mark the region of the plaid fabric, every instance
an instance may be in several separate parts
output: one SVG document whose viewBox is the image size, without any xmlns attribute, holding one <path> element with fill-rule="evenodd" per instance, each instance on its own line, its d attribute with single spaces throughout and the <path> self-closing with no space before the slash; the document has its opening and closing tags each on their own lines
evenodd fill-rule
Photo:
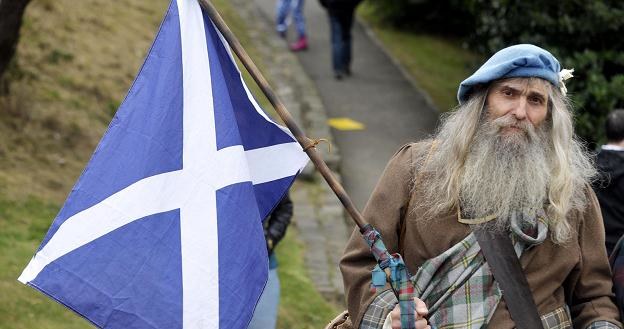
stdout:
<svg viewBox="0 0 624 329">
<path fill-rule="evenodd" d="M 567 306 L 563 306 L 555 310 L 542 316 L 541 315 L 541 319 L 544 329 L 572 329 L 572 324 L 571 317 Z"/>
<path fill-rule="evenodd" d="M 415 287 L 416 296 L 423 300 L 429 307 L 429 323 L 434 327 L 440 329 L 465 328 L 484 328 L 501 298 L 501 292 L 481 251 L 475 236 L 471 233 L 463 240 L 442 254 L 425 262 L 412 279 Z"/>
<path fill-rule="evenodd" d="M 567 306 L 562 306 L 554 311 L 547 314 L 541 316 L 541 319 L 544 329 L 569 329 L 573 328 L 572 325 L 571 315 Z M 617 326 L 607 321 L 595 321 L 585 329 L 621 329 Z"/>
<path fill-rule="evenodd" d="M 501 297 L 501 292 L 482 253 L 474 234 L 470 234 L 463 240 L 440 255 L 425 262 L 411 279 L 414 286 L 414 295 L 425 302 L 429 309 L 429 323 L 433 329 L 478 328 L 485 328 Z M 512 216 L 511 221 L 512 238 L 516 252 L 520 256 L 523 251 L 541 243 L 546 239 L 548 229 L 543 212 L 532 217 L 517 215 Z M 384 323 L 391 312 L 397 302 L 392 290 L 386 290 L 376 297 L 366 311 L 360 329 L 385 328 Z M 573 328 L 568 306 L 563 306 L 541 317 L 544 329 L 562 329 Z M 369 234 L 371 248 L 376 257 L 381 260 L 380 265 L 388 264 L 394 257 L 401 261 L 400 255 L 381 255 L 381 249 L 373 246 L 381 241 L 378 236 L 374 237 L 375 232 Z M 596 321 L 585 329 L 620 328 L 608 321 Z M 619 268 L 624 274 L 624 256 L 617 255 L 610 260 L 617 271 Z M 620 252 L 624 255 L 624 241 L 620 245 Z M 402 317 L 402 323 L 406 320 Z M 385 247 L 381 244 L 385 252 Z"/>
<path fill-rule="evenodd" d="M 424 263 L 419 269 L 416 275 L 412 277 L 416 296 L 423 300 L 428 306 L 429 312 L 429 322 L 432 328 L 442 329 L 449 328 L 481 328 L 485 327 L 490 316 L 501 298 L 501 293 L 481 252 L 474 234 L 470 234 L 463 240 L 442 254 Z M 391 290 L 386 290 L 374 299 L 365 312 L 360 329 L 374 329 L 382 328 L 387 316 L 396 304 L 396 299 Z"/>
<path fill-rule="evenodd" d="M 369 306 L 365 314 L 361 323 L 360 329 L 389 329 L 390 322 L 386 320 L 398 301 L 391 290 L 386 290 L 379 294 Z M 572 323 L 571 316 L 567 306 L 563 306 L 555 310 L 540 317 L 544 329 L 572 329 Z M 441 325 L 440 323 L 433 319 L 434 315 L 430 319 L 430 324 L 434 329 L 447 328 L 473 328 L 478 327 L 485 328 L 488 321 L 480 321 L 475 325 L 478 320 L 473 318 L 472 324 L 465 323 L 471 321 L 466 321 L 463 323 L 457 323 Z M 616 325 L 606 321 L 596 321 L 585 329 L 622 329 Z M 464 240 L 460 243 L 469 248 L 469 241 Z M 418 295 L 420 290 L 416 290 Z M 441 315 L 437 317 L 443 318 Z"/>
<path fill-rule="evenodd" d="M 397 300 L 392 290 L 385 290 L 378 295 L 368 307 L 364 315 L 360 325 L 360 329 L 377 329 L 382 328 L 385 320 L 388 315 L 394 308 L 397 303 Z"/>
<path fill-rule="evenodd" d="M 593 323 L 586 329 L 620 329 L 620 327 L 610 322 L 606 321 L 598 321 Z"/>
<path fill-rule="evenodd" d="M 472 233 L 461 241 L 440 255 L 425 262 L 411 279 L 414 286 L 414 295 L 423 300 L 429 307 L 429 322 L 432 328 L 443 329 L 465 328 L 472 329 L 485 328 L 502 295 L 500 289 L 495 281 L 474 234 Z M 527 248 L 540 243 L 545 239 L 548 228 L 539 216 L 532 217 L 524 216 L 515 216 L 511 220 L 523 225 L 515 225 L 513 232 L 514 244 L 518 257 Z M 385 318 L 393 307 L 388 307 L 390 297 L 386 293 L 377 297 L 365 312 L 366 324 L 360 328 L 382 328 Z M 373 233 L 368 232 L 369 236 L 365 238 L 377 258 L 382 260 L 380 266 L 389 258 L 377 254 L 380 250 L 375 250 L 374 246 L 377 240 Z M 376 301 L 383 305 L 375 305 Z"/>
<path fill-rule="evenodd" d="M 389 314 L 397 303 L 397 301 L 392 291 L 386 290 L 377 296 L 365 314 L 360 329 L 376 329 L 381 328 L 386 329 L 383 325 Z M 567 306 L 563 306 L 554 311 L 541 316 L 541 319 L 544 329 L 572 329 L 572 324 L 571 317 Z M 598 321 L 591 324 L 587 329 L 621 329 L 617 326 L 607 321 Z"/>
<path fill-rule="evenodd" d="M 514 212 L 511 216 L 510 222 L 511 226 L 511 236 L 516 253 L 519 258 L 523 251 L 527 250 L 534 246 L 542 243 L 547 237 L 548 230 L 547 223 L 547 218 L 544 210 L 539 210 L 535 216 L 529 216 L 525 214 Z"/>
</svg>

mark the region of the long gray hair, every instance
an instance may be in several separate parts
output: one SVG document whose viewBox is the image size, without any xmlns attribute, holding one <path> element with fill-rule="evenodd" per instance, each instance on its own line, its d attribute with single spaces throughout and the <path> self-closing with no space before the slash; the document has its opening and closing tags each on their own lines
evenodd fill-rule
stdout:
<svg viewBox="0 0 624 329">
<path fill-rule="evenodd" d="M 548 114 L 543 126 L 546 145 L 544 171 L 543 202 L 547 204 L 546 213 L 548 217 L 551 239 L 556 243 L 564 243 L 571 235 L 572 227 L 565 216 L 573 209 L 581 209 L 588 203 L 587 188 L 596 172 L 590 156 L 580 141 L 575 137 L 570 102 L 557 88 L 547 83 L 548 87 Z M 427 188 L 423 193 L 424 201 L 431 207 L 426 217 L 431 217 L 460 206 L 461 193 L 467 160 L 474 145 L 477 136 L 486 118 L 486 102 L 488 90 L 482 89 L 476 91 L 469 100 L 444 117 L 440 126 L 434 137 L 436 148 L 424 169 L 430 173 Z M 532 77 L 529 82 L 543 80 Z M 523 178 L 530 181 L 530 176 Z"/>
</svg>

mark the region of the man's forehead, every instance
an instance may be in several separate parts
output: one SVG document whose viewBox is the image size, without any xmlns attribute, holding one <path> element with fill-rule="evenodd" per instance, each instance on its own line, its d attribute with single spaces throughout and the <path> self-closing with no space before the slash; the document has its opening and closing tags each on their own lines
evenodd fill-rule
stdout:
<svg viewBox="0 0 624 329">
<path fill-rule="evenodd" d="M 527 92 L 531 92 L 538 93 L 544 96 L 548 95 L 549 82 L 540 78 L 510 78 L 506 79 L 502 79 L 494 82 L 493 85 L 494 88 L 508 87 L 513 89 Z"/>
</svg>

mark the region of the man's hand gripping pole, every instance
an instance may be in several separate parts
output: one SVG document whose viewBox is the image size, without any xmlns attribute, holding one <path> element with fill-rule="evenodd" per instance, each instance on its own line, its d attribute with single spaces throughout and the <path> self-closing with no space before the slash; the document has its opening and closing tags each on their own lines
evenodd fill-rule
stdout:
<svg viewBox="0 0 624 329">
<path fill-rule="evenodd" d="M 400 254 L 396 253 L 391 255 L 385 246 L 378 231 L 369 224 L 367 224 L 360 230 L 364 239 L 369 246 L 378 263 L 372 273 L 372 289 L 385 287 L 386 281 L 389 282 L 399 302 L 399 306 L 401 311 L 401 329 L 415 329 L 415 317 L 414 288 L 410 278 L 411 277 Z"/>
</svg>

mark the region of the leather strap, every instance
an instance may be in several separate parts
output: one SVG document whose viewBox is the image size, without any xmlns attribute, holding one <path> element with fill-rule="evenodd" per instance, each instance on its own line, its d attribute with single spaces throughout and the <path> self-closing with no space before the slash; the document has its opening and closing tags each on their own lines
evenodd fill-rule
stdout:
<svg viewBox="0 0 624 329">
<path fill-rule="evenodd" d="M 542 328 L 543 326 L 529 287 L 526 277 L 513 247 L 511 240 L 508 234 L 501 232 L 492 232 L 488 230 L 475 229 L 473 231 L 482 250 L 486 260 L 490 267 L 494 277 L 501 289 L 510 314 L 518 329 L 529 329 Z"/>
</svg>

